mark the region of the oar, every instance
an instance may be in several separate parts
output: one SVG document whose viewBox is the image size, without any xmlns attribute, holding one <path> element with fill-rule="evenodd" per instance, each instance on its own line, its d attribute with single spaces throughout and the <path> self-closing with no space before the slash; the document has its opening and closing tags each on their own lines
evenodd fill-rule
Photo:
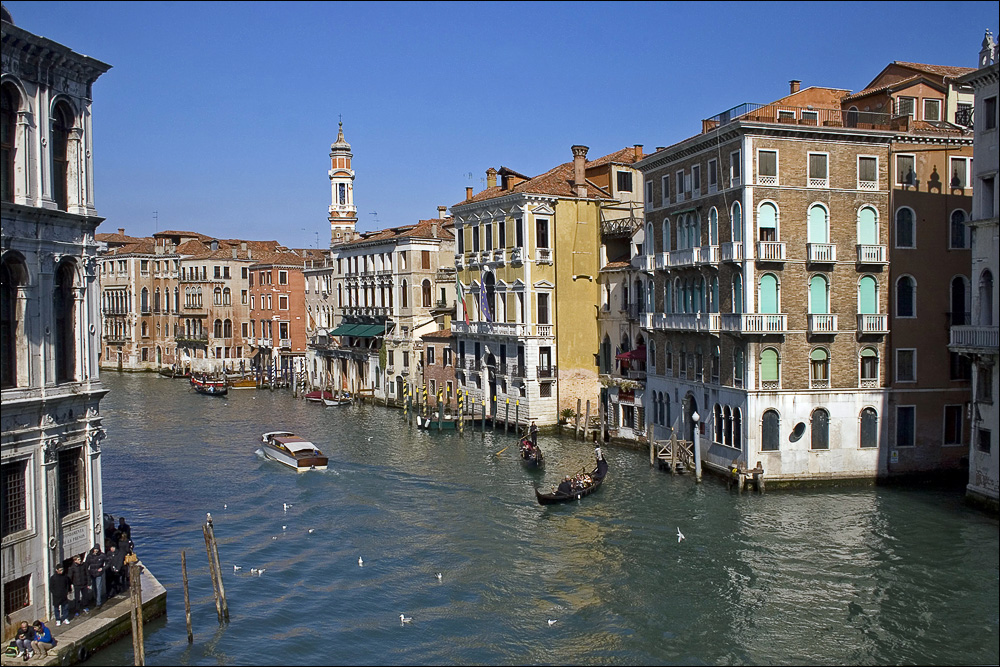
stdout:
<svg viewBox="0 0 1000 667">
<path fill-rule="evenodd" d="M 509 444 L 508 447 L 506 447 L 495 454 L 499 456 L 501 454 L 509 448 Z"/>
</svg>

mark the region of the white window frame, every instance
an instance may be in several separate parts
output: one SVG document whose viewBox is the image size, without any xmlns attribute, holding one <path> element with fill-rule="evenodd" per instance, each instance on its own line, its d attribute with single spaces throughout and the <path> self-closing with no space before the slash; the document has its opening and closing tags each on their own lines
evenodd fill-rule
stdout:
<svg viewBox="0 0 1000 667">
<path fill-rule="evenodd" d="M 734 187 L 739 186 L 742 182 L 742 150 L 738 150 L 730 153 L 730 168 L 729 172 L 730 180 L 730 187 Z"/>
<path fill-rule="evenodd" d="M 924 98 L 922 101 L 922 118 L 926 121 L 937 122 L 943 120 L 942 115 L 942 100 L 939 98 Z M 937 108 L 937 113 L 935 118 L 929 118 L 927 113 L 929 104 L 932 106 L 936 104 Z"/>
<path fill-rule="evenodd" d="M 896 153 L 893 168 L 895 173 L 894 182 L 895 185 L 908 185 L 912 186 L 916 185 L 917 178 L 916 175 L 916 154 Z M 907 182 L 903 180 L 904 175 L 900 173 L 899 164 L 900 158 L 907 157 L 913 160 L 914 177 L 913 182 Z"/>
<path fill-rule="evenodd" d="M 912 104 L 910 112 L 905 115 L 909 115 L 915 119 L 916 118 L 917 102 L 917 98 L 908 96 L 900 96 L 896 98 L 896 115 L 904 115 L 902 111 L 902 104 L 904 100 L 909 100 Z"/>
<path fill-rule="evenodd" d="M 953 170 L 953 165 L 957 162 L 965 162 L 964 173 L 965 171 L 964 178 L 965 185 L 962 189 L 972 189 L 972 170 L 973 158 L 965 156 L 950 156 L 949 159 L 948 182 L 948 188 L 952 189 L 951 181 Z"/>
<path fill-rule="evenodd" d="M 653 184 L 652 180 L 647 180 L 645 183 L 645 189 L 646 201 L 647 205 L 651 207 L 653 203 Z"/>
<path fill-rule="evenodd" d="M 879 190 L 878 184 L 879 180 L 879 156 L 875 155 L 865 155 L 859 154 L 857 157 L 857 190 L 875 191 Z M 875 182 L 863 181 L 861 179 L 860 164 L 862 159 L 875 159 Z"/>
<path fill-rule="evenodd" d="M 699 197 L 701 193 L 701 165 L 692 165 L 691 170 L 691 190 L 693 193 L 693 197 Z"/>
<path fill-rule="evenodd" d="M 816 122 L 813 124 L 818 124 L 818 111 L 810 110 L 802 110 L 800 113 L 800 120 L 803 121 L 811 120 Z"/>
<path fill-rule="evenodd" d="M 894 367 L 895 373 L 895 383 L 916 383 L 918 376 L 918 348 L 895 348 L 895 363 Z M 900 362 L 900 352 L 912 352 L 912 379 L 900 379 L 900 370 L 902 366 Z"/>
<path fill-rule="evenodd" d="M 661 177 L 661 205 L 664 206 L 668 205 L 670 202 L 670 194 L 669 190 L 670 184 L 670 175 L 668 174 Z"/>
<path fill-rule="evenodd" d="M 757 174 L 756 183 L 759 185 L 766 185 L 775 186 L 780 184 L 780 157 L 778 149 L 765 148 L 757 149 L 757 161 L 756 168 Z M 760 174 L 761 154 L 765 152 L 774 153 L 775 157 L 775 173 L 773 176 L 769 175 L 764 175 Z"/>
<path fill-rule="evenodd" d="M 676 202 L 683 202 L 685 197 L 684 192 L 684 183 L 685 177 L 684 170 L 678 170 L 675 174 L 675 196 Z"/>
<path fill-rule="evenodd" d="M 807 183 L 809 188 L 830 188 L 830 156 L 829 152 L 817 151 L 807 152 Z M 814 178 L 810 172 L 811 164 L 811 158 L 815 155 L 820 155 L 825 157 L 826 165 L 826 174 L 825 178 Z"/>
</svg>

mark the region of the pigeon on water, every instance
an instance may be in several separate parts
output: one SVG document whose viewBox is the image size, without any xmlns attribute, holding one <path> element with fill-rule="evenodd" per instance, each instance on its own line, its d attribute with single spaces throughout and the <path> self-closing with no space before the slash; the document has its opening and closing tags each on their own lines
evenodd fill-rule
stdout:
<svg viewBox="0 0 1000 667">
<path fill-rule="evenodd" d="M 358 564 L 359 566 L 363 566 L 364 563 L 362 557 L 359 556 L 358 560 Z"/>
<path fill-rule="evenodd" d="M 678 543 L 679 543 L 686 538 L 685 537 L 678 527 L 677 530 Z"/>
<path fill-rule="evenodd" d="M 405 616 L 404 614 L 400 614 L 400 618 L 401 624 L 411 623 L 412 619 L 413 618 Z"/>
<path fill-rule="evenodd" d="M 550 626 L 554 625 L 557 621 L 557 620 L 550 619 L 547 621 L 549 626 Z"/>
</svg>

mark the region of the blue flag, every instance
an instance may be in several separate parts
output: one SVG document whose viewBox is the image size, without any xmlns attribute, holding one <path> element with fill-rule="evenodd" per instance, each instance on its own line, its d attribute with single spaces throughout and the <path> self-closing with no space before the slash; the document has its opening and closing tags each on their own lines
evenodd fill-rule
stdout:
<svg viewBox="0 0 1000 667">
<path fill-rule="evenodd" d="M 482 319 L 487 322 L 493 322 L 489 306 L 485 284 L 481 282 L 480 287 L 480 304 Z"/>
</svg>

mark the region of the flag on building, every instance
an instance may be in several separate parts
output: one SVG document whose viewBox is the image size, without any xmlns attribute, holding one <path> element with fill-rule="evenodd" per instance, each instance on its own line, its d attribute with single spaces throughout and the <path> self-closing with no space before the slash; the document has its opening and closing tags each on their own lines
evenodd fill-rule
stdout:
<svg viewBox="0 0 1000 667">
<path fill-rule="evenodd" d="M 491 322 L 493 321 L 491 315 L 489 304 L 487 297 L 487 293 L 484 282 L 480 282 L 480 305 L 482 321 Z"/>
<path fill-rule="evenodd" d="M 456 275 L 456 294 L 458 299 L 461 303 L 465 322 L 468 325 L 470 322 L 465 298 L 464 293 L 460 279 Z"/>
</svg>

